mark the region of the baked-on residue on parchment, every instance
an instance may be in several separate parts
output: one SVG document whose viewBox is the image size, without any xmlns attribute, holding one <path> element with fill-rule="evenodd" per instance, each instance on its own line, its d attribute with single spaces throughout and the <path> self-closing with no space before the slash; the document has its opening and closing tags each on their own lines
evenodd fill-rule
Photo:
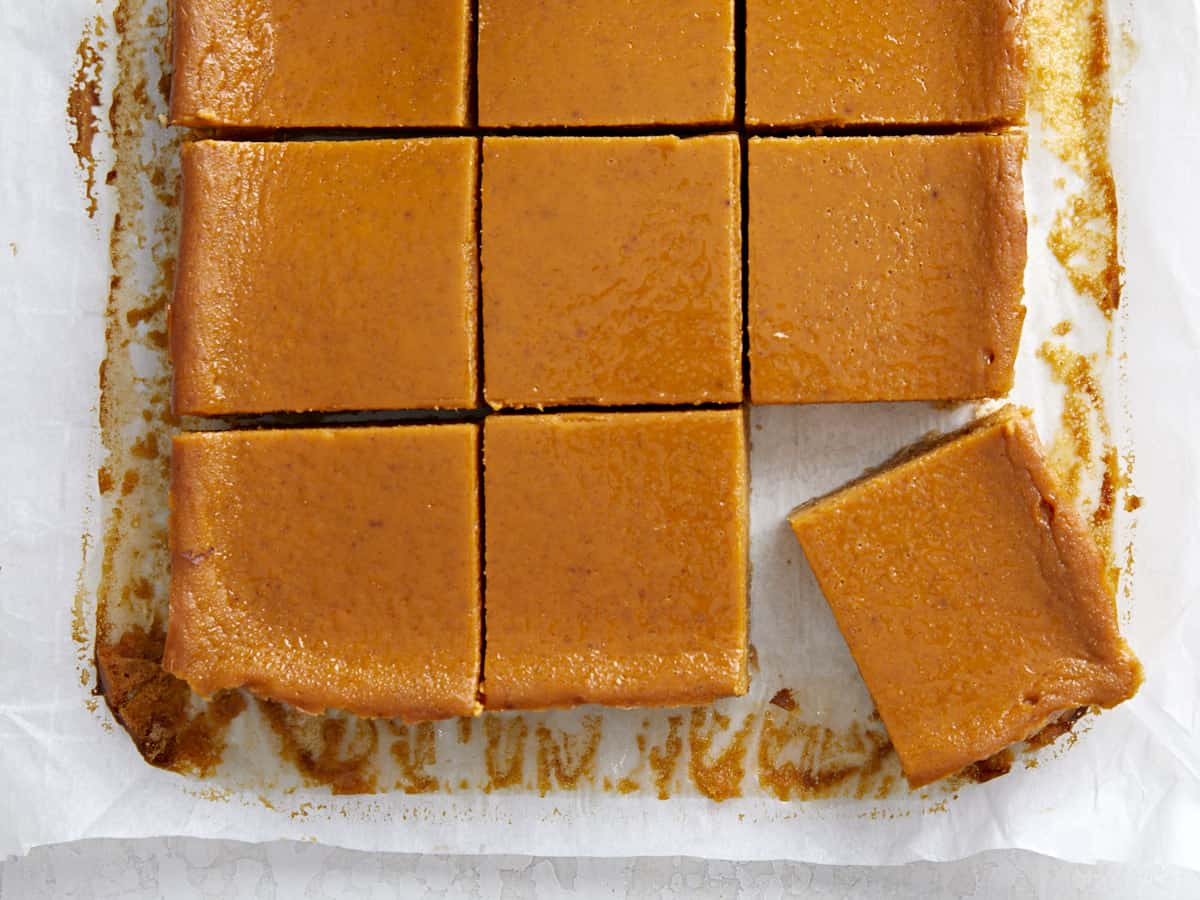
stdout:
<svg viewBox="0 0 1200 900">
<path fill-rule="evenodd" d="M 1115 592 L 1123 575 L 1127 600 L 1133 561 L 1132 535 L 1137 520 L 1128 519 L 1127 542 L 1118 560 L 1114 518 L 1119 510 L 1132 514 L 1142 502 L 1131 490 L 1133 454 L 1119 452 L 1104 388 L 1106 371 L 1113 365 L 1114 313 L 1120 307 L 1123 279 L 1118 230 L 1118 196 L 1109 154 L 1109 137 L 1113 106 L 1110 73 L 1109 30 L 1106 0 L 1030 0 L 1028 23 L 1030 54 L 1029 104 L 1032 115 L 1041 119 L 1043 139 L 1048 149 L 1069 168 L 1072 176 L 1061 185 L 1067 194 L 1052 223 L 1047 245 L 1078 293 L 1093 302 L 1105 319 L 1106 339 L 1102 352 L 1086 352 L 1072 348 L 1065 339 L 1074 331 L 1071 321 L 1060 322 L 1051 329 L 1054 340 L 1042 340 L 1036 354 L 1048 367 L 1052 380 L 1063 389 L 1063 407 L 1057 431 L 1048 437 L 1049 462 L 1068 500 L 1080 506 L 1106 562 L 1109 585 Z M 1035 750 L 1067 735 L 1066 747 L 1075 742 L 1075 727 L 1086 710 L 1079 710 L 1032 737 L 1028 744 Z M 1121 27 L 1121 40 L 1127 51 L 1134 49 L 1126 26 Z"/>
<path fill-rule="evenodd" d="M 272 779 L 221 763 L 232 745 L 231 724 L 275 746 L 277 756 L 300 784 L 325 786 L 336 793 L 474 791 L 548 792 L 602 790 L 666 798 L 691 793 L 721 800 L 748 794 L 791 801 L 830 797 L 881 799 L 899 782 L 899 767 L 880 721 L 872 717 L 834 729 L 808 714 L 803 684 L 705 709 L 484 715 L 481 721 L 414 725 L 335 714 L 314 717 L 231 690 L 203 702 L 160 666 L 167 607 L 167 477 L 171 436 L 181 425 L 170 413 L 166 325 L 176 240 L 179 133 L 163 128 L 168 86 L 166 0 L 121 0 L 114 15 L 117 67 L 108 122 L 95 120 L 100 64 L 96 41 L 106 26 L 98 23 L 79 47 L 79 73 L 69 101 L 74 150 L 88 180 L 88 214 L 97 210 L 90 149 L 99 127 L 110 131 L 117 162 L 103 180 L 116 197 L 110 252 L 112 273 L 106 312 L 106 357 L 99 374 L 101 437 L 106 456 L 96 476 L 102 507 L 102 578 L 98 589 L 95 655 L 104 698 L 148 762 L 194 777 L 216 777 L 223 785 L 271 792 L 279 787 Z M 1110 314 L 1119 299 L 1120 269 L 1116 254 L 1115 196 L 1105 150 L 1108 118 L 1107 54 L 1100 0 L 1033 0 L 1031 14 L 1032 108 L 1056 134 L 1050 144 L 1080 179 L 1052 230 L 1051 246 L 1078 288 Z M 1084 446 L 1074 433 L 1059 454 L 1069 483 L 1074 458 L 1107 459 L 1108 436 Z M 1044 351 L 1068 386 L 1085 383 L 1074 361 L 1059 367 L 1063 350 Z M 1088 387 L 1070 409 L 1104 416 Z M 997 775 L 1005 760 L 993 760 L 962 777 L 979 780 Z M 1103 491 L 1090 508 L 1103 543 L 1105 504 Z M 1044 743 L 1069 729 L 1058 725 L 1034 741 Z M 213 799 L 230 796 L 224 788 L 208 791 Z"/>
<path fill-rule="evenodd" d="M 1121 466 L 1110 423 L 1099 373 L 1100 360 L 1097 354 L 1083 354 L 1064 345 L 1047 341 L 1038 349 L 1038 355 L 1049 367 L 1053 378 L 1065 391 L 1060 426 L 1048 448 L 1049 462 L 1067 498 L 1079 506 L 1084 514 L 1108 567 L 1109 586 L 1115 590 L 1120 572 L 1114 553 L 1114 517 L 1118 493 L 1125 490 L 1129 483 L 1128 472 Z"/>
<path fill-rule="evenodd" d="M 594 785 L 596 758 L 603 732 L 603 722 L 600 715 L 583 715 L 580 734 L 571 734 L 539 724 L 536 729 L 537 751 L 537 781 L 539 793 L 544 796 L 554 788 L 572 790 Z"/>
<path fill-rule="evenodd" d="M 243 695 L 230 691 L 203 703 L 160 666 L 167 608 L 167 485 L 170 437 L 178 424 L 169 410 L 169 372 L 166 360 L 166 308 L 172 282 L 177 225 L 175 204 L 180 139 L 157 124 L 156 116 L 165 111 L 163 70 L 168 18 L 164 4 L 132 0 L 118 4 L 113 17 L 118 71 L 106 126 L 113 144 L 115 163 L 104 179 L 115 193 L 116 211 L 110 238 L 110 282 L 105 314 L 106 355 L 99 372 L 101 442 L 106 454 L 96 476 L 102 511 L 101 571 L 96 600 L 96 658 L 100 691 L 147 761 L 182 772 L 211 775 L 221 760 L 228 726 L 247 705 Z"/>
<path fill-rule="evenodd" d="M 98 207 L 96 191 L 96 162 L 93 145 L 101 126 L 97 118 L 101 100 L 101 81 L 103 74 L 103 52 L 106 48 L 105 35 L 105 19 L 96 16 L 85 29 L 76 48 L 73 78 L 67 98 L 66 113 L 68 122 L 74 133 L 69 144 L 84 179 L 85 208 L 89 218 L 94 217 Z"/>
<path fill-rule="evenodd" d="M 1119 454 L 1104 391 L 1104 370 L 1114 363 L 1111 354 L 1114 311 L 1120 307 L 1123 277 L 1118 240 L 1118 197 L 1109 155 L 1109 134 L 1113 103 L 1110 80 L 1109 36 L 1105 0 L 1032 0 L 1029 7 L 1030 67 L 1029 100 L 1032 113 L 1041 118 L 1046 146 L 1072 171 L 1075 180 L 1065 186 L 1066 199 L 1055 216 L 1047 242 L 1078 293 L 1092 300 L 1107 319 L 1108 337 L 1104 353 L 1083 353 L 1058 340 L 1040 343 L 1037 355 L 1048 365 L 1053 380 L 1065 390 L 1059 430 L 1049 439 L 1050 463 L 1069 499 L 1081 506 L 1108 565 L 1108 577 L 1115 590 L 1122 570 L 1132 567 L 1132 542 L 1118 561 L 1114 544 L 1114 516 L 1120 506 L 1132 513 L 1141 502 L 1130 491 L 1132 454 Z M 1061 322 L 1053 330 L 1055 337 L 1064 338 L 1072 331 L 1071 322 Z M 1122 29 L 1122 41 L 1131 44 L 1128 32 Z"/>
<path fill-rule="evenodd" d="M 1049 237 L 1049 247 L 1079 293 L 1092 299 L 1108 318 L 1119 306 L 1123 271 L 1118 254 L 1117 195 L 1107 148 L 1113 99 L 1109 85 L 1109 50 L 1105 0 L 1030 0 L 1027 21 L 1029 44 L 1029 104 L 1031 113 L 1041 120 L 1045 142 L 1051 151 L 1069 167 L 1077 181 L 1067 186 L 1067 198 L 1056 214 Z"/>
<path fill-rule="evenodd" d="M 780 800 L 809 799 L 845 792 L 858 799 L 886 797 L 896 780 L 897 770 L 888 764 L 893 755 L 890 740 L 877 717 L 863 726 L 856 722 L 848 730 L 841 732 L 808 722 L 795 715 L 794 708 L 765 712 L 758 746 L 758 778 L 761 786 Z"/>
</svg>

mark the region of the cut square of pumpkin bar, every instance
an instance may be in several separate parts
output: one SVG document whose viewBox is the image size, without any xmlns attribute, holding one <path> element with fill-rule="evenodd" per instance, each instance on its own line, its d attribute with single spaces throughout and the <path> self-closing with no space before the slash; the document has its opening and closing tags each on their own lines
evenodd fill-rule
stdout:
<svg viewBox="0 0 1200 900">
<path fill-rule="evenodd" d="M 1008 407 L 961 432 L 906 454 L 898 462 L 795 510 L 789 519 L 883 720 L 910 785 L 921 787 L 1027 738 L 1064 713 L 1086 706 L 1112 707 L 1132 697 L 1142 680 L 1141 666 L 1118 631 L 1116 607 L 1104 560 L 1079 513 L 1060 493 L 1047 466 L 1028 414 Z"/>
</svg>

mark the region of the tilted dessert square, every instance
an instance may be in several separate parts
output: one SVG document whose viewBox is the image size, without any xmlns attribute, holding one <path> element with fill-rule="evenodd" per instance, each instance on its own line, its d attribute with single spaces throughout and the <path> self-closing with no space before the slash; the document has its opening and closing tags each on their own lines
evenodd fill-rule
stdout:
<svg viewBox="0 0 1200 900">
<path fill-rule="evenodd" d="M 931 447 L 911 451 L 902 461 L 796 510 L 789 519 L 878 709 L 910 785 L 917 787 L 951 774 L 1032 735 L 1060 714 L 1086 705 L 1113 706 L 1133 696 L 1142 679 L 1141 667 L 1118 632 L 1115 602 L 1102 557 L 1080 515 L 1058 495 L 1029 416 L 1010 407 Z"/>
<path fill-rule="evenodd" d="M 173 125 L 247 128 L 457 126 L 466 125 L 470 28 L 470 0 L 336 0 L 174 0 L 173 51 L 170 118 Z"/>
<path fill-rule="evenodd" d="M 1011 388 L 1022 323 L 1026 233 L 1022 172 L 1026 138 L 1022 133 L 934 136 L 753 139 L 749 147 L 749 339 L 751 398 L 756 403 L 784 403 L 968 399 L 1004 396 Z"/>
<path fill-rule="evenodd" d="M 331 707 L 362 715 L 424 720 L 476 714 L 481 635 L 477 425 L 453 425 L 209 432 L 184 434 L 175 438 L 171 466 L 171 553 L 170 616 L 163 665 L 203 696 L 239 686 L 314 714 Z"/>
<path fill-rule="evenodd" d="M 558 405 L 694 404 L 741 401 L 741 258 L 739 146 L 735 135 L 688 138 L 484 138 L 482 209 L 482 291 L 486 401 L 494 407 L 540 407 Z"/>
<path fill-rule="evenodd" d="M 491 416 L 485 424 L 486 614 L 485 706 L 492 709 L 559 707 L 592 702 L 620 706 L 671 706 L 703 703 L 747 690 L 747 466 L 743 416 L 739 410 L 658 413 L 611 413 Z"/>
<path fill-rule="evenodd" d="M 1014 124 L 1024 121 L 1026 70 L 1023 22 L 1027 0 L 746 0 L 746 120 L 750 125 L 834 126 L 875 125 L 911 127 Z"/>
<path fill-rule="evenodd" d="M 666 124 L 708 125 L 732 122 L 734 112 L 734 0 L 577 0 L 570 3 L 529 0 L 479 0 L 478 75 L 479 119 L 482 126 L 616 126 Z"/>
<path fill-rule="evenodd" d="M 470 137 L 420 140 L 273 142 L 205 141 L 184 145 L 181 237 L 170 326 L 175 411 L 182 415 L 219 415 L 313 410 L 466 408 L 477 405 L 476 347 L 477 279 L 475 222 L 478 143 Z"/>
</svg>

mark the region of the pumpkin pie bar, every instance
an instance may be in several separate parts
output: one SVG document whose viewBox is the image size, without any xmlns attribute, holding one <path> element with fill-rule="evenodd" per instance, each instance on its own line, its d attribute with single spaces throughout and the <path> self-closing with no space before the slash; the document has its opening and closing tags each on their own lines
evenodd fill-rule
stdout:
<svg viewBox="0 0 1200 900">
<path fill-rule="evenodd" d="M 174 0 L 173 50 L 170 119 L 176 126 L 245 128 L 459 126 L 466 125 L 470 18 L 470 0 L 336 0 Z"/>
<path fill-rule="evenodd" d="M 174 439 L 171 463 L 170 614 L 163 666 L 204 696 L 238 686 L 313 714 L 333 707 L 365 716 L 399 717 L 413 721 L 475 715 L 481 636 L 478 499 L 478 426 L 453 425 L 240 431 L 183 434 Z"/>
<path fill-rule="evenodd" d="M 486 401 L 493 407 L 539 407 L 562 405 L 692 404 L 741 401 L 741 262 L 739 146 L 733 134 L 690 138 L 490 137 L 484 139 L 482 209 L 482 290 Z"/>
<path fill-rule="evenodd" d="M 175 411 L 182 415 L 220 415 L 290 411 L 463 408 L 477 405 L 476 348 L 477 287 L 476 222 L 477 142 L 470 137 L 420 140 L 273 142 L 201 141 L 183 146 L 182 226 L 170 331 Z"/>
<path fill-rule="evenodd" d="M 911 127 L 1014 124 L 1024 121 L 1026 85 L 1024 24 L 1025 0 L 746 0 L 746 120 L 749 125 L 804 126 L 875 126 Z"/>
<path fill-rule="evenodd" d="M 491 416 L 485 423 L 486 613 L 485 705 L 491 709 L 562 707 L 588 703 L 633 707 L 696 704 L 746 692 L 747 683 L 747 466 L 743 419 L 741 410 Z"/>
<path fill-rule="evenodd" d="M 570 3 L 542 0 L 479 0 L 478 99 L 481 126 L 617 126 L 663 124 L 716 124 L 732 122 L 734 111 L 734 1 L 728 0 L 574 0 Z"/>
<path fill-rule="evenodd" d="M 1143 679 L 1140 665 L 1118 632 L 1115 601 L 1100 553 L 1077 511 L 1057 492 L 1029 416 L 1010 407 L 928 448 L 917 448 L 892 466 L 796 510 L 789 519 L 877 706 L 910 784 L 915 787 L 940 779 L 1028 737 L 1065 712 L 1091 704 L 1108 708 L 1132 697 Z"/>
<path fill-rule="evenodd" d="M 749 145 L 749 341 L 751 396 L 755 403 L 939 400 L 948 401 L 1004 396 L 1010 390 L 1025 309 L 1022 303 L 1026 245 L 1022 168 L 1027 138 L 1021 133 L 930 136 L 755 139 Z"/>
</svg>

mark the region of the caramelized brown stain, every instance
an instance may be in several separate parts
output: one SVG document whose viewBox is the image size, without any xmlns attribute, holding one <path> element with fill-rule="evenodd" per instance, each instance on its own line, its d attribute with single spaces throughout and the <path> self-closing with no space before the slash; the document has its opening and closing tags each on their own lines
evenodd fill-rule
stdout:
<svg viewBox="0 0 1200 900">
<path fill-rule="evenodd" d="M 125 472 L 122 479 L 121 492 L 122 496 L 129 496 L 136 488 L 140 481 L 140 476 L 136 470 L 130 469 Z"/>
<path fill-rule="evenodd" d="M 1127 486 L 1125 477 L 1120 468 L 1118 454 L 1115 446 L 1109 445 L 1103 448 L 1101 481 L 1098 498 L 1090 518 L 1092 529 L 1100 543 L 1106 559 L 1113 559 L 1113 518 L 1117 502 L 1117 494 Z"/>
<path fill-rule="evenodd" d="M 161 98 L 154 102 L 144 91 L 149 67 L 165 65 L 165 58 L 149 59 L 147 47 L 161 53 L 166 34 L 165 5 L 144 0 L 123 0 L 115 10 L 117 74 L 107 126 L 113 141 L 116 165 L 105 180 L 115 192 L 117 209 L 110 238 L 110 290 L 106 308 L 106 356 L 99 373 L 101 442 L 107 455 L 96 477 L 102 500 L 103 555 L 97 597 L 97 633 L 102 643 L 134 625 L 148 630 L 166 621 L 166 585 L 167 565 L 165 520 L 168 459 L 158 451 L 168 443 L 174 425 L 168 406 L 169 378 L 164 349 L 148 334 L 166 329 L 165 304 L 171 288 L 176 226 L 174 215 L 161 215 L 144 201 L 144 189 L 152 174 L 174 190 L 179 142 L 156 125 L 155 115 L 166 109 Z M 154 309 L 150 316 L 129 316 L 133 310 Z M 154 362 L 149 366 L 135 366 L 135 355 Z"/>
<path fill-rule="evenodd" d="M 593 785 L 595 778 L 595 761 L 602 736 L 602 718 L 597 715 L 585 715 L 582 720 L 582 734 L 574 734 L 563 731 L 553 731 L 545 725 L 539 723 L 535 731 L 537 746 L 537 780 L 539 793 L 544 797 L 556 784 L 559 789 L 575 790 L 585 785 Z"/>
<path fill-rule="evenodd" d="M 796 709 L 796 702 L 790 689 L 784 688 L 776 692 L 769 701 L 770 704 L 784 710 L 790 711 Z"/>
<path fill-rule="evenodd" d="M 483 728 L 485 739 L 484 751 L 486 775 L 485 792 L 521 786 L 524 782 L 525 749 L 529 728 L 524 716 L 503 716 L 494 714 L 483 717 Z"/>
<path fill-rule="evenodd" d="M 76 48 L 74 72 L 66 103 L 66 117 L 74 132 L 70 145 L 78 166 L 84 176 L 87 215 L 93 219 L 98 209 L 96 190 L 96 161 L 94 157 L 94 143 L 100 129 L 97 112 L 101 102 L 101 80 L 103 72 L 103 60 L 101 52 L 106 47 L 102 38 L 105 26 L 104 18 L 97 16 L 85 29 Z"/>
<path fill-rule="evenodd" d="M 152 764 L 179 772 L 200 776 L 211 775 L 219 764 L 226 746 L 226 735 L 229 725 L 246 707 L 245 697 L 239 692 L 222 692 L 206 704 L 198 705 L 187 685 L 162 670 L 163 634 L 133 626 L 114 643 L 97 644 L 97 665 L 104 694 L 117 719 L 130 735 L 141 754 Z"/>
<path fill-rule="evenodd" d="M 675 775 L 684 747 L 682 736 L 683 717 L 678 715 L 672 715 L 667 719 L 668 733 L 663 744 L 650 747 L 648 761 L 652 772 L 657 797 L 661 800 L 669 799 Z"/>
<path fill-rule="evenodd" d="M 258 705 L 263 716 L 279 739 L 281 755 L 291 762 L 310 786 L 326 785 L 335 794 L 352 794 L 375 793 L 377 785 L 377 772 L 374 759 L 379 743 L 378 725 L 375 721 L 350 717 L 310 716 L 273 701 L 259 700 Z"/>
<path fill-rule="evenodd" d="M 399 769 L 400 776 L 394 787 L 409 794 L 432 793 L 440 788 L 439 779 L 427 770 L 437 764 L 436 731 L 433 723 L 422 723 L 411 725 L 389 722 L 388 727 L 396 738 L 390 748 L 392 757 Z"/>
<path fill-rule="evenodd" d="M 768 710 L 764 715 L 758 746 L 757 760 L 759 785 L 780 800 L 807 800 L 838 795 L 848 795 L 860 799 L 870 796 L 880 799 L 886 797 L 895 781 L 895 771 L 885 771 L 885 765 L 894 755 L 888 736 L 880 726 L 865 728 L 855 722 L 845 732 L 837 732 L 821 725 L 803 721 L 796 713 L 776 713 Z"/>
<path fill-rule="evenodd" d="M 1069 736 L 1072 743 L 1075 736 L 1073 730 L 1075 726 L 1088 711 L 1088 707 L 1079 707 L 1056 721 L 1049 724 L 1036 734 L 1029 738 L 1025 743 L 1030 750 L 1038 750 L 1049 746 L 1065 736 Z"/>
<path fill-rule="evenodd" d="M 81 559 L 81 568 L 77 574 L 75 593 L 72 601 L 71 624 L 71 634 L 76 650 L 78 671 L 81 684 L 86 686 L 92 679 L 92 671 L 94 660 L 89 660 L 89 647 L 92 641 L 86 616 L 86 607 L 89 591 L 85 576 L 87 563 L 92 543 L 92 536 L 85 532 L 81 537 L 80 555 Z"/>
<path fill-rule="evenodd" d="M 134 457 L 144 460 L 154 460 L 159 456 L 158 439 L 155 433 L 151 431 L 145 434 L 131 445 L 130 452 Z"/>
<path fill-rule="evenodd" d="M 125 314 L 125 322 L 131 327 L 136 327 L 143 323 L 154 321 L 158 315 L 166 310 L 167 298 L 165 292 L 153 298 L 145 305 L 128 310 Z M 164 261 L 163 273 L 164 281 L 173 281 L 174 264 Z"/>
<path fill-rule="evenodd" d="M 635 744 L 637 748 L 637 753 L 635 767 L 620 778 L 616 783 L 615 788 L 618 793 L 624 795 L 635 793 L 641 790 L 640 777 L 647 764 L 647 738 L 646 729 L 649 723 L 643 720 L 643 730 L 635 736 Z M 605 778 L 605 784 L 606 790 L 611 789 L 609 779 Z"/>
<path fill-rule="evenodd" d="M 1112 102 L 1109 84 L 1109 53 L 1105 0 L 1031 0 L 1027 21 L 1029 44 L 1029 103 L 1044 125 L 1045 142 L 1049 149 L 1070 168 L 1081 182 L 1056 213 L 1048 240 L 1049 247 L 1068 275 L 1075 290 L 1094 301 L 1108 318 L 1119 305 L 1123 272 L 1119 259 L 1117 239 L 1117 194 L 1107 151 Z"/>
<path fill-rule="evenodd" d="M 1119 493 L 1128 487 L 1128 478 L 1121 468 L 1118 452 L 1112 439 L 1103 390 L 1097 371 L 1100 364 L 1099 356 L 1080 353 L 1064 345 L 1044 342 L 1037 353 L 1049 366 L 1053 380 L 1065 388 L 1060 426 L 1049 447 L 1048 459 L 1063 492 L 1084 510 L 1095 540 L 1107 563 L 1110 585 L 1114 590 L 1121 571 L 1114 558 L 1114 514 Z M 1091 496 L 1085 489 L 1093 483 L 1097 486 Z"/>
<path fill-rule="evenodd" d="M 950 779 L 952 783 L 960 784 L 969 783 L 982 784 L 1007 774 L 1011 771 L 1014 760 L 1013 750 L 1005 749 L 990 757 L 972 764 Z"/>
<path fill-rule="evenodd" d="M 1077 352 L 1063 345 L 1044 342 L 1038 350 L 1038 356 L 1049 365 L 1053 380 L 1065 388 L 1060 428 L 1050 448 L 1050 460 L 1058 479 L 1060 489 L 1064 490 L 1072 501 L 1079 501 L 1086 468 L 1093 462 L 1093 422 L 1096 417 L 1103 417 L 1103 398 L 1094 371 L 1098 359 Z"/>
<path fill-rule="evenodd" d="M 696 708 L 691 711 L 688 739 L 689 756 L 688 771 L 691 781 L 704 796 L 718 802 L 740 796 L 746 769 L 747 743 L 756 719 L 754 714 L 747 714 L 734 731 L 730 717 L 715 709 Z M 714 756 L 712 747 L 717 734 L 729 736 L 725 747 Z"/>
<path fill-rule="evenodd" d="M 458 742 L 461 744 L 470 744 L 473 732 L 473 719 L 464 717 L 457 719 L 456 725 Z"/>
</svg>

